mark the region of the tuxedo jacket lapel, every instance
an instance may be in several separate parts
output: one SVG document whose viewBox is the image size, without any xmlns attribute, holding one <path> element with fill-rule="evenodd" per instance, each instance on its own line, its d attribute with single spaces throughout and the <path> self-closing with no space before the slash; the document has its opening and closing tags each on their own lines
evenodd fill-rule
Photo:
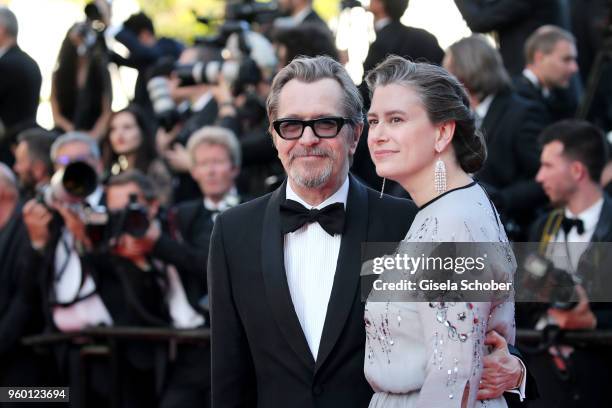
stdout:
<svg viewBox="0 0 612 408">
<path fill-rule="evenodd" d="M 368 210 L 367 190 L 350 175 L 350 185 L 346 208 L 346 220 L 339 253 L 333 286 L 329 302 L 316 363 L 316 371 L 320 368 L 330 354 L 345 326 L 352 308 L 355 303 L 355 298 L 358 294 L 361 258 L 361 244 L 367 240 Z"/>
<path fill-rule="evenodd" d="M 270 303 L 274 318 L 279 328 L 294 351 L 305 365 L 313 371 L 315 362 L 303 332 L 293 304 L 288 286 L 284 262 L 283 236 L 281 232 L 280 217 L 280 203 L 285 200 L 286 180 L 271 196 L 264 215 L 261 244 L 262 262 L 262 271 L 266 295 Z"/>
</svg>

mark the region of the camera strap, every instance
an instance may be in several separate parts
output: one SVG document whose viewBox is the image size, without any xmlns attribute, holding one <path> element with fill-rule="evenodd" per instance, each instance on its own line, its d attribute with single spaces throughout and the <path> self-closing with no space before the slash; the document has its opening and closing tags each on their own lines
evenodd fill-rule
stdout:
<svg viewBox="0 0 612 408">
<path fill-rule="evenodd" d="M 545 223 L 540 240 L 539 249 L 540 255 L 545 256 L 549 245 L 552 240 L 554 240 L 557 234 L 561 227 L 562 222 L 564 217 L 564 211 L 561 209 L 556 209 L 550 213 Z"/>
</svg>

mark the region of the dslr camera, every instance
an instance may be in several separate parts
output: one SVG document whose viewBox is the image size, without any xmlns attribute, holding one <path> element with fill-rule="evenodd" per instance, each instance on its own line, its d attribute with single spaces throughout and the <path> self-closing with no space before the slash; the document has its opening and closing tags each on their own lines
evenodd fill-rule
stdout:
<svg viewBox="0 0 612 408">
<path fill-rule="evenodd" d="M 572 309 L 577 303 L 578 296 L 575 287 L 580 281 L 578 277 L 562 269 L 555 267 L 552 261 L 535 252 L 527 256 L 523 264 L 522 272 L 522 276 L 520 280 L 522 294 L 527 301 L 539 301 L 548 303 L 551 307 L 564 310 Z"/>
</svg>

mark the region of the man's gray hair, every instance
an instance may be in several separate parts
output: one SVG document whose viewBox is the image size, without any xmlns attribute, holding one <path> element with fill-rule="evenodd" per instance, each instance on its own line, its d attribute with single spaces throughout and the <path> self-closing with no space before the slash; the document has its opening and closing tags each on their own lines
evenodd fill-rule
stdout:
<svg viewBox="0 0 612 408">
<path fill-rule="evenodd" d="M 195 149 L 202 144 L 219 145 L 227 149 L 232 164 L 239 169 L 241 165 L 241 150 L 239 142 L 234 133 L 229 129 L 218 126 L 205 126 L 192 134 L 187 144 L 187 149 L 193 163 L 195 159 Z"/>
<path fill-rule="evenodd" d="M 550 54 L 553 50 L 559 41 L 566 41 L 575 45 L 576 41 L 572 33 L 559 27 L 552 25 L 544 25 L 535 30 L 527 39 L 524 47 L 525 59 L 528 64 L 534 63 L 535 52 L 540 51 L 545 54 Z"/>
<path fill-rule="evenodd" d="M 96 140 L 91 136 L 83 132 L 75 131 L 65 133 L 65 134 L 57 138 L 54 142 L 51 147 L 50 155 L 53 162 L 56 163 L 57 159 L 58 150 L 63 146 L 69 143 L 78 142 L 83 143 L 88 145 L 89 151 L 91 155 L 94 159 L 99 160 L 101 157 L 100 149 Z"/>
<path fill-rule="evenodd" d="M 9 8 L 2 6 L 0 9 L 0 26 L 4 27 L 8 34 L 17 39 L 18 31 L 18 23 L 17 19 L 15 15 Z"/>
<path fill-rule="evenodd" d="M 307 83 L 312 83 L 327 78 L 335 80 L 341 87 L 343 91 L 343 97 L 342 104 L 343 114 L 351 120 L 353 124 L 359 123 L 363 123 L 363 103 L 361 95 L 358 89 L 343 66 L 338 62 L 327 56 L 319 56 L 314 58 L 304 57 L 297 57 L 289 64 L 282 69 L 275 77 L 272 83 L 271 90 L 267 100 L 267 112 L 270 122 L 270 132 L 273 133 L 272 122 L 277 119 L 279 99 L 282 88 L 289 82 L 294 79 Z"/>
<path fill-rule="evenodd" d="M 483 35 L 473 35 L 469 37 L 463 38 L 451 45 L 447 51 L 451 57 L 449 70 L 460 80 L 469 91 L 473 95 L 480 101 L 484 100 L 487 96 L 496 94 L 511 87 L 511 80 L 509 75 L 504 67 L 501 56 L 497 50 L 489 43 Z"/>
</svg>

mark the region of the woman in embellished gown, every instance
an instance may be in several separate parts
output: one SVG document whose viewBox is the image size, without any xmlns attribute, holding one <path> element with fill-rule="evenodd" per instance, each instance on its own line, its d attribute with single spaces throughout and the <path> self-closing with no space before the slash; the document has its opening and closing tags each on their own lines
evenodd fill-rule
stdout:
<svg viewBox="0 0 612 408">
<path fill-rule="evenodd" d="M 487 242 L 500 243 L 502 253 L 490 262 L 497 264 L 496 279 L 510 281 L 516 265 L 496 210 L 484 191 L 469 175 L 479 169 L 487 155 L 483 137 L 476 129 L 466 93 L 458 81 L 442 68 L 433 65 L 411 62 L 399 57 L 390 57 L 368 74 L 367 81 L 372 93 L 372 104 L 368 114 L 369 130 L 368 146 L 379 176 L 395 180 L 405 188 L 419 207 L 419 211 L 404 241 L 409 245 L 428 242 Z M 367 337 L 364 367 L 366 377 L 375 392 L 369 407 L 399 408 L 416 407 L 506 407 L 503 397 L 482 401 L 476 399 L 482 368 L 482 357 L 488 353 L 484 342 L 487 331 L 495 330 L 510 343 L 514 342 L 514 304 L 512 300 L 484 302 L 404 302 L 375 299 L 371 293 L 366 305 L 365 320 Z"/>
</svg>

